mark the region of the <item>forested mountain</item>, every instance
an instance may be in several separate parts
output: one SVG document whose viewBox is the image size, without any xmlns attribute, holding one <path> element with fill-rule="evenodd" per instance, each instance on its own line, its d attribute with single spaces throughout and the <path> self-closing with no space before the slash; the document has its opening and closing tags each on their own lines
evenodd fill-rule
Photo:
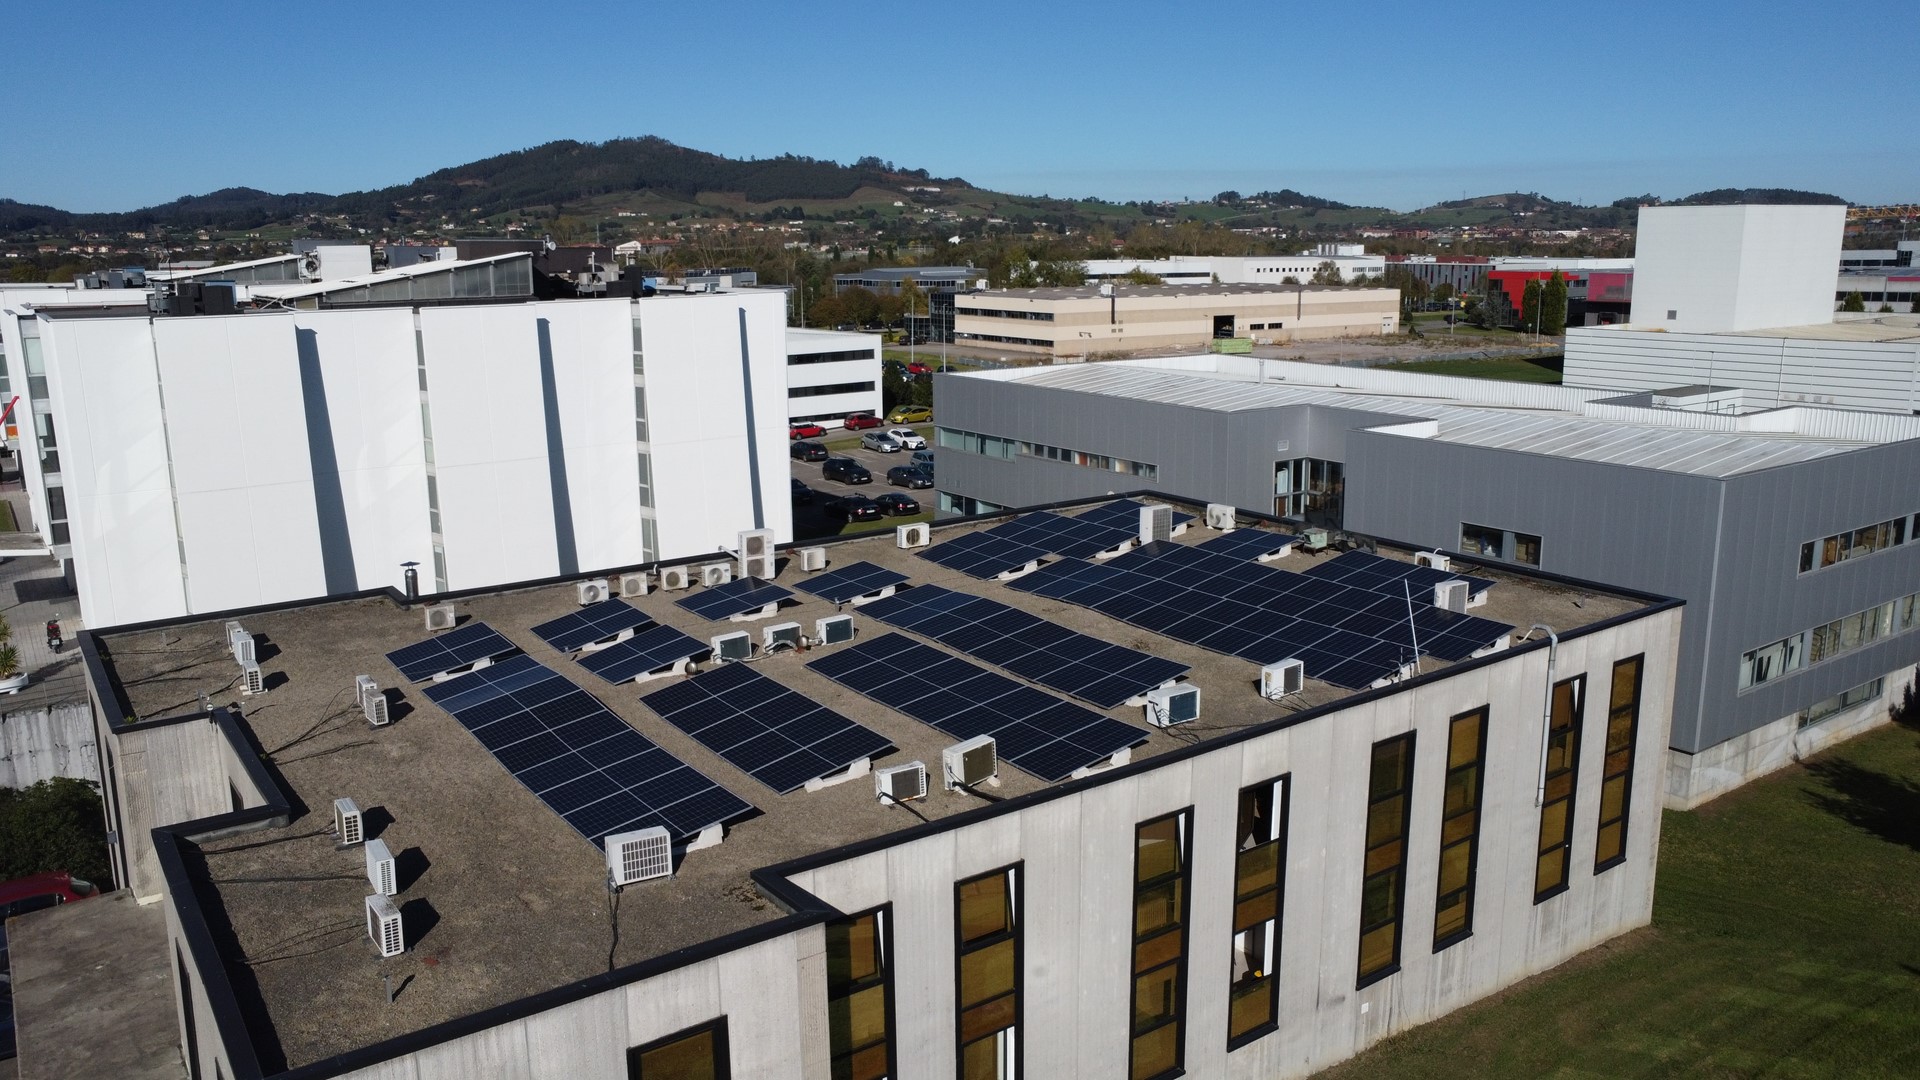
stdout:
<svg viewBox="0 0 1920 1080">
<path fill-rule="evenodd" d="M 1848 200 L 1829 194 L 1778 188 L 1723 188 L 1697 193 L 1671 202 L 1678 205 L 1783 204 L 1813 204 L 1846 205 Z"/>
</svg>

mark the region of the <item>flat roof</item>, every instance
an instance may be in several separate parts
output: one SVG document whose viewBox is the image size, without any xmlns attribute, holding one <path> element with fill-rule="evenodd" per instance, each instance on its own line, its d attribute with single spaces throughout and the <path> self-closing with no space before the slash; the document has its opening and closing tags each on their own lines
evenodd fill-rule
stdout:
<svg viewBox="0 0 1920 1080">
<path fill-rule="evenodd" d="M 1300 292 L 1381 291 L 1379 287 L 1302 284 L 1255 283 L 1227 284 L 1170 284 L 1148 285 L 1112 284 L 1115 293 L 1121 300 L 1149 297 L 1222 296 L 1281 294 L 1290 295 Z M 1051 300 L 1080 299 L 1106 299 L 1099 285 L 1003 289 L 970 294 L 968 304 L 979 306 L 1000 298 Z"/>
<path fill-rule="evenodd" d="M 1863 342 L 1897 342 L 1920 341 L 1920 315 L 1908 314 L 1838 313 L 1834 322 L 1730 332 L 1735 336 Z"/>
<path fill-rule="evenodd" d="M 297 1066 L 685 948 L 785 914 L 754 889 L 751 870 L 919 826 L 916 815 L 876 800 L 870 777 L 811 792 L 775 794 L 650 711 L 639 698 L 682 679 L 610 687 L 532 635 L 530 627 L 579 609 L 572 585 L 550 584 L 461 599 L 459 611 L 500 631 L 527 655 L 580 685 L 634 728 L 760 811 L 732 825 L 722 845 L 688 853 L 674 878 L 631 886 L 610 906 L 603 854 L 515 780 L 477 740 L 384 659 L 385 652 L 423 640 L 422 615 L 381 599 L 356 599 L 245 615 L 270 690 L 262 696 L 237 697 L 222 617 L 99 636 L 101 655 L 137 716 L 149 718 L 191 711 L 198 692 L 233 707 L 294 798 L 297 814 L 286 827 L 204 842 L 187 861 L 218 936 L 263 1059 Z M 1202 720 L 1169 734 L 1145 725 L 1140 708 L 1094 709 L 1139 729 L 1135 761 L 1272 722 L 1355 693 L 1313 679 L 1283 707 L 1255 693 L 1256 664 L 1165 638 L 1090 610 L 966 576 L 897 547 L 891 530 L 829 546 L 830 569 L 865 560 L 907 574 L 910 583 L 987 596 L 1065 627 L 1184 664 L 1206 699 Z M 898 749 L 873 761 L 876 768 L 918 760 L 932 765 L 932 792 L 914 808 L 930 820 L 968 813 L 987 805 L 972 795 L 938 790 L 941 750 L 957 740 L 855 693 L 805 666 L 847 645 L 778 655 L 756 661 L 752 670 L 887 737 Z M 1468 573 L 1496 582 L 1472 614 L 1520 627 L 1546 622 L 1563 632 L 1649 606 L 1646 599 L 1477 566 Z M 334 799 L 352 796 L 398 859 L 401 909 L 417 945 L 393 961 L 374 960 L 365 939 L 362 905 L 368 890 L 361 850 L 336 850 L 327 832 Z M 835 606 L 804 592 L 774 619 L 747 624 L 705 621 L 673 603 L 683 594 L 658 592 L 632 601 L 649 616 L 699 638 L 793 619 L 808 628 Z M 400 692 L 391 726 L 371 730 L 352 703 L 353 679 L 363 673 Z M 1000 797 L 1016 797 L 1054 787 L 1010 766 L 1000 770 Z M 1297 550 L 1272 565 L 1296 572 L 1335 556 Z M 935 545 L 1006 519 L 937 526 Z M 848 607 L 865 638 L 897 631 Z M 806 577 L 787 551 L 777 581 L 789 587 Z M 1220 535 L 1195 521 L 1178 545 Z M 402 989 L 386 1004 L 381 973 Z M 1380 555 L 1410 561 L 1410 554 L 1381 548 Z M 1426 673 L 1448 665 L 1427 657 Z"/>
</svg>

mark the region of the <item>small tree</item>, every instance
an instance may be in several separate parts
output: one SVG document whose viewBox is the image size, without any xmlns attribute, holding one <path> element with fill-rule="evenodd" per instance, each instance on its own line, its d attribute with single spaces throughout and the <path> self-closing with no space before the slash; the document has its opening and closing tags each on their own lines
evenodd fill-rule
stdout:
<svg viewBox="0 0 1920 1080">
<path fill-rule="evenodd" d="M 1519 329 L 1523 331 L 1531 331 L 1535 329 L 1542 314 L 1542 283 L 1537 280 L 1529 280 L 1524 286 L 1519 315 Z"/>
<path fill-rule="evenodd" d="M 1884 302 L 1877 310 L 1878 313 L 1894 313 L 1894 309 L 1890 303 Z"/>
<path fill-rule="evenodd" d="M 1338 285 L 1343 283 L 1341 272 L 1336 264 L 1329 259 L 1320 263 L 1314 271 L 1311 280 L 1314 285 Z"/>
<path fill-rule="evenodd" d="M 9 679 L 18 675 L 20 670 L 20 659 L 18 650 L 11 642 L 11 628 L 4 615 L 0 615 L 0 679 Z"/>
<path fill-rule="evenodd" d="M 1840 307 L 1841 312 L 1865 312 L 1864 298 L 1860 292 L 1854 291 L 1847 294 Z"/>
<path fill-rule="evenodd" d="M 1540 333 L 1547 336 L 1564 335 L 1567 317 L 1567 302 L 1568 286 L 1565 276 L 1556 270 L 1542 289 Z"/>
<path fill-rule="evenodd" d="M 65 871 L 98 884 L 110 881 L 112 875 L 107 865 L 105 826 L 97 786 L 90 781 L 68 778 L 53 778 L 24 789 L 0 789 L 0 879 L 10 879 L 48 871 Z"/>
</svg>

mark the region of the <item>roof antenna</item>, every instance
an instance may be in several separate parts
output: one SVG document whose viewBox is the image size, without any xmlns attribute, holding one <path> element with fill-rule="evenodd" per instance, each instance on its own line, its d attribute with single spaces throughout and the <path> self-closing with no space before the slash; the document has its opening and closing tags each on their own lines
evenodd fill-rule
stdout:
<svg viewBox="0 0 1920 1080">
<path fill-rule="evenodd" d="M 1414 652 L 1413 662 L 1414 674 L 1420 674 L 1418 632 L 1411 600 L 1409 580 L 1402 578 L 1403 590 L 1406 600 L 1409 624 Z"/>
</svg>

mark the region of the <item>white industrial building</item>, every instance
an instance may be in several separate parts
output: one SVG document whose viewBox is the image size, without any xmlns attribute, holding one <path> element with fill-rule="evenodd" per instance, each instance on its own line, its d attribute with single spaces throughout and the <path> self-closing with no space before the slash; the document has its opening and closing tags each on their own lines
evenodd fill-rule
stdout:
<svg viewBox="0 0 1920 1080">
<path fill-rule="evenodd" d="M 1328 245 L 1297 256 L 1175 256 L 1164 259 L 1099 259 L 1086 261 L 1086 278 L 1090 283 L 1124 277 L 1131 273 L 1147 273 L 1159 278 L 1166 284 L 1281 284 L 1290 276 L 1300 283 L 1310 282 L 1323 264 L 1332 264 L 1344 282 L 1352 283 L 1382 276 L 1387 266 L 1385 255 L 1365 253 L 1361 245 Z"/>
<path fill-rule="evenodd" d="M 807 329 L 789 327 L 786 331 L 786 350 L 788 394 L 787 417 L 791 424 L 813 422 L 830 428 L 840 426 L 848 415 L 860 412 L 880 415 L 882 408 L 882 345 L 880 335 Z"/>
</svg>

